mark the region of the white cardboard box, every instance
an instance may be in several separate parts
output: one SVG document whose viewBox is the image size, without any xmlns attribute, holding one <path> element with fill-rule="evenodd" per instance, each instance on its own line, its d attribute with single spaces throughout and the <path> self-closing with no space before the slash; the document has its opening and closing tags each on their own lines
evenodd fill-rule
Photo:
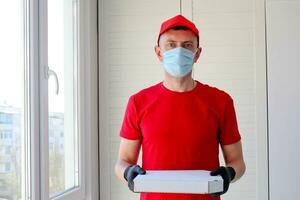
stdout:
<svg viewBox="0 0 300 200">
<path fill-rule="evenodd" d="M 151 192 L 174 193 L 182 193 L 203 194 L 219 192 L 223 191 L 223 180 L 221 176 L 211 176 L 210 171 L 200 170 L 161 170 L 163 171 L 155 170 L 148 170 L 145 175 L 138 175 L 134 180 L 134 192 Z"/>
</svg>

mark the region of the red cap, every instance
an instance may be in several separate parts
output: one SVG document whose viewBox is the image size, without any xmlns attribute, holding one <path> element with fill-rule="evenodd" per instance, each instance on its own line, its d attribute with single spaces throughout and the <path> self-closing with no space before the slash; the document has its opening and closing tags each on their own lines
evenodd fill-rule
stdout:
<svg viewBox="0 0 300 200">
<path fill-rule="evenodd" d="M 165 32 L 170 29 L 177 26 L 182 26 L 187 28 L 193 32 L 197 37 L 198 41 L 199 39 L 199 32 L 197 28 L 194 23 L 190 21 L 183 16 L 182 15 L 178 15 L 176 16 L 171 18 L 165 21 L 161 24 L 161 27 L 157 42 L 158 44 L 160 36 Z M 199 41 L 198 42 L 199 44 Z"/>
</svg>

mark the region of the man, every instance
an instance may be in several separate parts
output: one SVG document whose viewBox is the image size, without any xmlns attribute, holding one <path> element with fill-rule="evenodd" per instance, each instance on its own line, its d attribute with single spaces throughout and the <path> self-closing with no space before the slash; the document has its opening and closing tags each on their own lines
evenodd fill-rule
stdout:
<svg viewBox="0 0 300 200">
<path fill-rule="evenodd" d="M 180 14 L 162 23 L 155 52 L 158 58 L 163 64 L 165 75 L 163 82 L 145 89 L 131 96 L 128 103 L 120 133 L 121 139 L 118 160 L 115 167 L 115 171 L 118 178 L 128 184 L 130 190 L 133 190 L 133 179 L 139 174 L 145 174 L 147 170 L 209 170 L 213 176 L 221 175 L 224 180 L 224 192 L 212 194 L 184 194 L 162 193 L 141 193 L 141 200 L 206 200 L 217 199 L 228 190 L 230 183 L 236 181 L 243 175 L 245 168 L 242 151 L 241 139 L 238 129 L 233 100 L 226 92 L 192 79 L 192 66 L 198 59 L 202 50 L 199 46 L 199 32 L 194 24 Z M 218 155 L 220 144 L 226 164 L 220 167 Z M 141 146 L 143 151 L 142 158 L 142 167 L 136 165 Z"/>
</svg>

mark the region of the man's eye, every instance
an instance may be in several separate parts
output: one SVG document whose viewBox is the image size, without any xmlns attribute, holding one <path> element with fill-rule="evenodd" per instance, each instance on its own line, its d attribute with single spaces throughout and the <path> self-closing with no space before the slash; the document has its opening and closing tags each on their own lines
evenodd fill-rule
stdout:
<svg viewBox="0 0 300 200">
<path fill-rule="evenodd" d="M 175 43 L 169 43 L 168 46 L 173 48 L 174 46 L 175 48 Z"/>
<path fill-rule="evenodd" d="M 193 44 L 191 43 L 187 43 L 183 46 L 186 48 L 192 48 L 193 46 Z"/>
</svg>

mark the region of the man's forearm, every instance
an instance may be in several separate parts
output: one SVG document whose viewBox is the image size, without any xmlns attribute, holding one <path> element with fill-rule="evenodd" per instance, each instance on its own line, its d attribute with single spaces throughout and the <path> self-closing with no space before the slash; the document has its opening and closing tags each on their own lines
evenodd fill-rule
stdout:
<svg viewBox="0 0 300 200">
<path fill-rule="evenodd" d="M 124 172 L 127 167 L 131 165 L 133 165 L 123 160 L 119 159 L 116 164 L 115 167 L 115 173 L 120 180 L 125 184 L 127 184 L 127 182 L 124 177 Z"/>
<path fill-rule="evenodd" d="M 227 163 L 226 166 L 229 167 L 229 166 L 234 168 L 235 172 L 236 172 L 235 177 L 231 182 L 235 182 L 236 181 L 243 176 L 244 172 L 245 172 L 245 168 L 246 168 L 245 164 L 243 160 L 237 160 L 239 161 L 235 161 Z"/>
</svg>

